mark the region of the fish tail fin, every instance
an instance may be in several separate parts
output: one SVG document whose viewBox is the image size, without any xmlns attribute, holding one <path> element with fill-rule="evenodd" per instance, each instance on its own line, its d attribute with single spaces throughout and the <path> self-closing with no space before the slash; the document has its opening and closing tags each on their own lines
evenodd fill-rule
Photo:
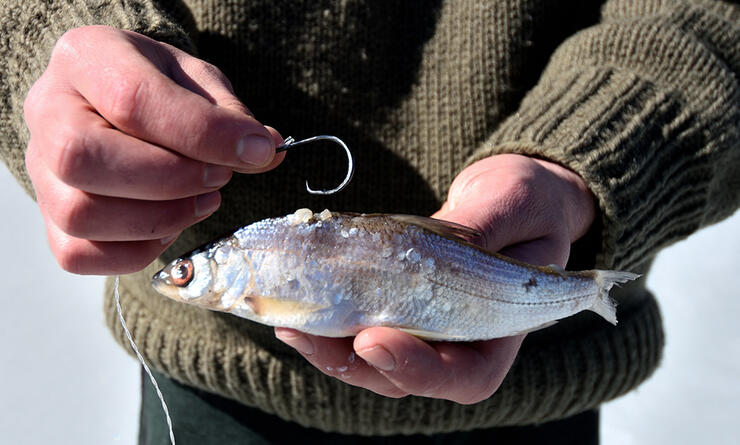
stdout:
<svg viewBox="0 0 740 445">
<path fill-rule="evenodd" d="M 609 292 L 615 284 L 616 285 L 639 278 L 641 275 L 628 272 L 604 270 L 596 270 L 596 275 L 595 280 L 598 286 L 598 294 L 593 306 L 589 309 L 598 314 L 614 325 L 617 325 L 616 309 L 617 303 L 609 296 Z"/>
</svg>

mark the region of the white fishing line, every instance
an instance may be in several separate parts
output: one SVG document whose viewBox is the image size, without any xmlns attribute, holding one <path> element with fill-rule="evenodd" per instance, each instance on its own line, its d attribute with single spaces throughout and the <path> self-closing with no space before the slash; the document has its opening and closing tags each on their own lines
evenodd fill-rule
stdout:
<svg viewBox="0 0 740 445">
<path fill-rule="evenodd" d="M 148 375 L 155 389 L 165 414 L 169 432 L 170 441 L 172 445 L 175 445 L 175 439 L 172 424 L 167 405 L 156 380 L 139 351 L 136 345 L 124 319 L 120 303 L 119 290 L 119 276 L 115 276 L 115 282 L 114 293 L 117 313 L 122 327 L 128 340 L 145 371 Z"/>
</svg>

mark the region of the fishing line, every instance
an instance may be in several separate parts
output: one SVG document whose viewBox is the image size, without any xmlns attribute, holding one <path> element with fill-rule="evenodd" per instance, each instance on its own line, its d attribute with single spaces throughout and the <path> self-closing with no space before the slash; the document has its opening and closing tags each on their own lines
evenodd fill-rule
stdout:
<svg viewBox="0 0 740 445">
<path fill-rule="evenodd" d="M 168 408 L 158 384 L 150 369 L 138 349 L 128 328 L 123 315 L 120 303 L 119 288 L 119 276 L 115 276 L 115 283 L 114 292 L 116 307 L 120 323 L 129 342 L 139 361 L 148 375 L 160 401 L 165 415 L 168 427 L 170 441 L 172 445 L 175 445 L 175 439 L 171 419 Z M 344 150 L 348 159 L 348 167 L 346 176 L 340 185 L 333 189 L 327 190 L 312 190 L 306 181 L 306 188 L 309 193 L 326 195 L 335 193 L 343 189 L 351 181 L 354 171 L 354 166 L 352 154 L 346 144 L 340 139 L 334 136 L 325 135 L 321 135 L 299 141 L 295 141 L 292 137 L 288 137 L 283 145 L 277 147 L 276 152 L 285 151 L 291 148 L 321 140 L 327 140 L 339 144 Z"/>
<path fill-rule="evenodd" d="M 116 307 L 120 323 L 128 340 L 136 355 L 139 361 L 148 375 L 155 389 L 165 414 L 169 432 L 170 441 L 172 445 L 175 445 L 175 439 L 171 419 L 167 405 L 161 392 L 158 384 L 156 380 L 139 351 L 136 345 L 124 319 L 120 303 L 119 290 L 119 276 L 115 276 L 115 283 L 114 292 Z"/>
</svg>

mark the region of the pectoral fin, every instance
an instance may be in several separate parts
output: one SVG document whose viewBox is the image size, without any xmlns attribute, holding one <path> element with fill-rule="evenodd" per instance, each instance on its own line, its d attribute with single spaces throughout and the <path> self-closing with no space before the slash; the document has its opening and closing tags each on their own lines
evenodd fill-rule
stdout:
<svg viewBox="0 0 740 445">
<path fill-rule="evenodd" d="M 294 315 L 311 313 L 324 308 L 320 305 L 303 302 L 279 299 L 271 297 L 255 295 L 250 295 L 245 300 L 256 316 L 269 316 L 274 317 L 284 315 Z"/>
</svg>

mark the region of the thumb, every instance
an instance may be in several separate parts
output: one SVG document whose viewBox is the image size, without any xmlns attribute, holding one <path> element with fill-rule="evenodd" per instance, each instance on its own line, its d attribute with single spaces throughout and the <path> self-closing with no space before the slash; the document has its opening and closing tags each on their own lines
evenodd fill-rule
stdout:
<svg viewBox="0 0 740 445">
<path fill-rule="evenodd" d="M 221 107 L 226 108 L 254 117 L 254 113 L 236 96 L 230 81 L 220 69 L 214 65 L 181 52 L 174 54 L 176 66 L 172 73 L 173 80 L 179 84 L 195 93 L 204 97 L 213 103 Z"/>
<path fill-rule="evenodd" d="M 477 162 L 462 171 L 455 179 L 450 188 L 447 201 L 433 217 L 450 221 L 476 229 L 481 233 L 480 239 L 473 241 L 487 250 L 504 254 L 532 264 L 542 265 L 553 264 L 564 266 L 568 258 L 570 247 L 567 224 L 563 216 L 563 207 L 560 203 L 558 188 L 553 185 L 553 174 L 531 158 L 514 155 L 497 155 Z"/>
<path fill-rule="evenodd" d="M 183 87 L 207 99 L 212 103 L 220 107 L 226 108 L 249 116 L 256 119 L 252 112 L 236 95 L 229 79 L 219 68 L 214 65 L 192 56 L 174 47 L 164 44 L 172 57 L 172 62 L 169 70 L 174 81 Z M 281 163 L 285 157 L 285 152 L 277 153 L 269 164 L 257 169 L 251 167 L 247 169 L 235 169 L 235 171 L 245 173 L 257 173 L 271 170 Z M 269 126 L 263 126 L 276 147 L 283 143 L 283 138 L 277 130 Z"/>
<path fill-rule="evenodd" d="M 454 206 L 453 210 L 446 204 L 431 217 L 461 224 L 477 230 L 481 233 L 481 237 L 472 241 L 489 251 L 499 253 L 533 265 L 549 265 L 554 264 L 564 268 L 567 262 L 570 250 L 570 244 L 565 236 L 557 236 L 554 232 L 534 239 L 529 239 L 519 234 L 529 232 L 526 228 L 521 231 L 511 230 L 521 227 L 519 222 L 513 221 L 515 217 L 509 217 L 500 215 L 488 208 L 478 205 L 468 205 L 464 203 Z"/>
<path fill-rule="evenodd" d="M 160 42 L 132 32 L 123 31 L 130 36 L 131 43 L 135 45 L 158 69 L 180 86 L 207 99 L 213 104 L 249 115 L 254 118 L 253 113 L 236 97 L 231 83 L 225 74 L 216 66 L 203 60 L 199 59 L 176 47 L 164 42 Z"/>
</svg>

